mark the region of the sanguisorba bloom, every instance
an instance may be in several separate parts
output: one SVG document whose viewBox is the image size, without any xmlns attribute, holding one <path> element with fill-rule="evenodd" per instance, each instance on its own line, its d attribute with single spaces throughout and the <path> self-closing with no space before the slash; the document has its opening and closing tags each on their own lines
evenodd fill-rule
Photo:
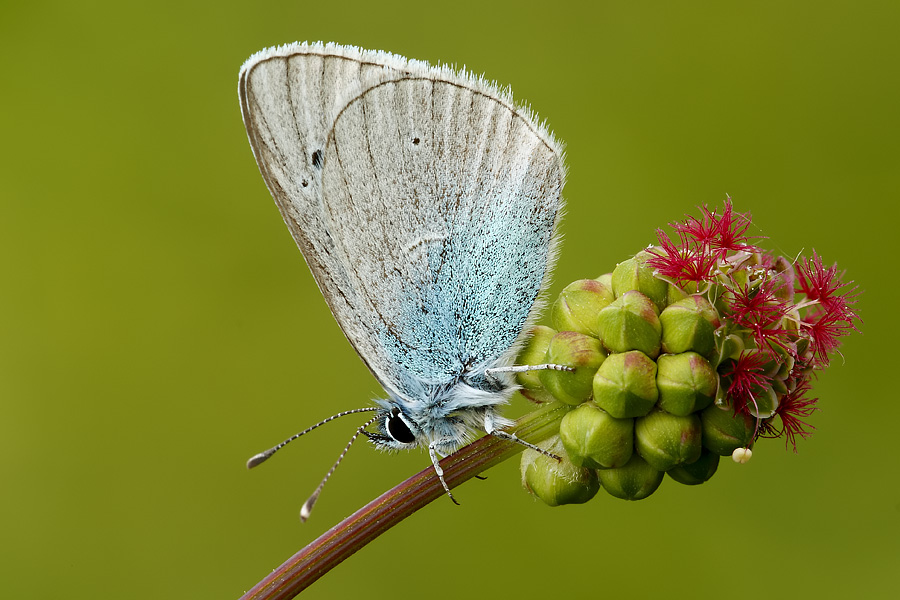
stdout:
<svg viewBox="0 0 900 600">
<path fill-rule="evenodd" d="M 597 488 L 595 481 L 614 496 L 632 500 L 652 495 L 666 473 L 680 483 L 701 484 L 715 473 L 719 456 L 731 455 L 736 462 L 747 462 L 757 438 L 783 437 L 796 453 L 798 439 L 810 436 L 817 399 L 810 396 L 814 372 L 826 368 L 842 337 L 857 329 L 859 318 L 855 308 L 858 290 L 835 266 L 826 267 L 818 253 L 792 261 L 769 253 L 750 239 L 750 214 L 735 213 L 729 197 L 720 212 L 701 206 L 701 216 L 672 224 L 675 239 L 658 229 L 658 242 L 597 279 L 576 281 L 565 288 L 550 311 L 554 328 L 538 327 L 519 364 L 554 363 L 569 365 L 575 370 L 521 374 L 524 395 L 536 400 L 556 399 L 575 407 L 562 421 L 559 438 L 549 441 L 554 453 L 564 456 L 564 468 L 555 467 L 529 450 L 523 457 L 523 478 L 527 487 L 551 504 L 587 501 Z M 548 475 L 538 464 L 566 475 Z M 561 481 L 583 491 L 567 490 Z"/>
</svg>

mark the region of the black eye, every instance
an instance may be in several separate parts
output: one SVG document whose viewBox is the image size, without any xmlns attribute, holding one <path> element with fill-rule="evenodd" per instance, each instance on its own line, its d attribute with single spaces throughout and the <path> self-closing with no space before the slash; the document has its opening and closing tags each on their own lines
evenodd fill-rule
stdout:
<svg viewBox="0 0 900 600">
<path fill-rule="evenodd" d="M 409 444 L 415 442 L 415 437 L 400 415 L 399 409 L 394 408 L 388 417 L 386 423 L 386 428 L 389 435 L 395 440 L 401 443 Z"/>
</svg>

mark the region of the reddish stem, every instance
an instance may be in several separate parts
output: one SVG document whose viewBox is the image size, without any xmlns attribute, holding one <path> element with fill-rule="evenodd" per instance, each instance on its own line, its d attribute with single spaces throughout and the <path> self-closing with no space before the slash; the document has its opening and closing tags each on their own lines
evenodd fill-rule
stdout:
<svg viewBox="0 0 900 600">
<path fill-rule="evenodd" d="M 408 516 L 445 494 L 432 466 L 428 467 L 375 499 L 335 526 L 293 556 L 242 596 L 240 600 L 286 600 L 294 597 L 344 560 Z M 488 435 L 476 440 L 440 462 L 448 487 L 453 488 L 522 451 L 524 446 Z M 512 429 L 523 440 L 536 443 L 556 433 L 562 416 L 567 412 L 565 405 L 557 402 L 542 407 L 520 419 Z"/>
</svg>

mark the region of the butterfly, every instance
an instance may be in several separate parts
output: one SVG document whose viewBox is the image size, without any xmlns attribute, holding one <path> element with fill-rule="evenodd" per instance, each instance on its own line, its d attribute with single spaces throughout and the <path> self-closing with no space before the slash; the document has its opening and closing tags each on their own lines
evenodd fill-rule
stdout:
<svg viewBox="0 0 900 600">
<path fill-rule="evenodd" d="M 426 448 L 447 494 L 453 499 L 437 461 L 482 432 L 522 442 L 502 429 L 512 424 L 498 412 L 516 390 L 513 372 L 557 365 L 513 366 L 514 359 L 538 313 L 556 254 L 565 175 L 562 145 L 528 109 L 515 105 L 509 92 L 469 72 L 407 59 L 397 55 L 336 44 L 300 43 L 263 50 L 247 60 L 240 70 L 239 91 L 243 120 L 260 172 L 339 326 L 387 394 L 372 407 L 344 412 L 325 420 L 368 410 L 375 415 L 356 431 L 382 449 Z M 253 467 L 306 431 L 249 460 Z M 300 513 L 304 521 L 333 468 Z"/>
</svg>

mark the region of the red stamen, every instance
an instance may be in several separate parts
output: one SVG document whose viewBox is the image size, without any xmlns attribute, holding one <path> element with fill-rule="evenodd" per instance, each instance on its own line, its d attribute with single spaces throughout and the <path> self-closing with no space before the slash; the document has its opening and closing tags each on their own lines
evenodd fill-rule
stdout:
<svg viewBox="0 0 900 600">
<path fill-rule="evenodd" d="M 736 413 L 749 414 L 749 407 L 753 402 L 754 394 L 771 383 L 772 378 L 764 373 L 765 366 L 772 360 L 772 356 L 766 352 L 748 352 L 744 351 L 737 360 L 732 361 L 729 368 L 720 373 L 728 382 L 727 394 L 731 397 Z"/>
</svg>

